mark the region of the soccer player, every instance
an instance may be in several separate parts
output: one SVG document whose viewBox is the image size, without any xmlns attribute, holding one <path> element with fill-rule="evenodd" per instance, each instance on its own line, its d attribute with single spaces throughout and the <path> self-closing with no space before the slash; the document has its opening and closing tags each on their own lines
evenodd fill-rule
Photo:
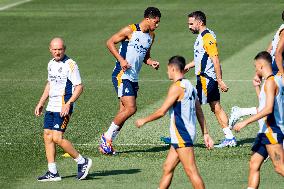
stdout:
<svg viewBox="0 0 284 189">
<path fill-rule="evenodd" d="M 38 181 L 60 181 L 61 179 L 56 167 L 55 157 L 56 153 L 56 145 L 58 145 L 76 161 L 78 165 L 78 169 L 77 178 L 80 180 L 85 179 L 92 164 L 92 160 L 88 158 L 85 158 L 75 150 L 71 142 L 64 138 L 63 136 L 73 111 L 74 102 L 78 99 L 83 90 L 83 87 L 78 67 L 75 61 L 69 58 L 65 53 L 66 48 L 64 42 L 61 38 L 55 38 L 51 40 L 49 48 L 53 58 L 48 62 L 48 80 L 43 93 L 35 109 L 35 115 L 39 116 L 43 114 L 43 107 L 48 97 L 49 101 L 46 110 L 44 120 L 44 139 L 48 169 L 47 173 L 42 176 L 38 177 Z"/>
<path fill-rule="evenodd" d="M 170 186 L 175 167 L 181 162 L 186 173 L 194 188 L 205 188 L 203 181 L 198 171 L 195 161 L 193 145 L 195 137 L 196 123 L 196 117 L 198 119 L 201 129 L 206 147 L 210 149 L 214 147 L 213 141 L 209 135 L 203 113 L 197 96 L 197 92 L 188 79 L 184 79 L 184 75 L 185 59 L 180 56 L 174 56 L 169 59 L 168 68 L 168 78 L 174 82 L 170 87 L 166 99 L 161 107 L 151 115 L 136 121 L 136 125 L 138 128 L 149 122 L 160 118 L 164 116 L 169 109 L 170 116 L 170 124 L 171 146 L 163 167 L 163 175 L 161 179 L 159 188 L 164 189 Z"/>
<path fill-rule="evenodd" d="M 281 130 L 284 126 L 283 124 L 284 116 L 284 86 L 282 82 L 282 76 L 278 75 L 273 76 L 272 65 L 271 67 L 272 59 L 271 55 L 268 52 L 264 51 L 257 54 L 255 58 L 255 67 L 256 75 L 260 78 L 264 78 L 264 82 L 261 88 L 259 95 L 259 102 L 258 113 L 243 121 L 236 124 L 233 130 L 239 131 L 246 126 L 251 123 L 258 120 L 260 129 L 256 138 L 254 144 L 252 148 L 253 153 L 250 160 L 248 184 L 248 189 L 254 189 L 258 188 L 260 180 L 260 169 L 262 164 L 267 156 L 269 155 L 272 161 L 275 171 L 284 177 L 284 152 L 283 148 L 282 143 L 284 136 Z"/>
<path fill-rule="evenodd" d="M 219 61 L 216 37 L 213 31 L 212 31 L 206 27 L 206 17 L 204 13 L 200 11 L 194 11 L 188 15 L 188 26 L 190 31 L 194 34 L 198 34 L 197 38 L 194 45 L 194 60 L 185 66 L 185 70 L 186 72 L 191 68 L 195 67 L 195 73 L 197 77 L 197 85 L 196 85 L 198 97 L 201 104 L 209 103 L 211 110 L 215 115 L 224 132 L 225 138 L 220 144 L 215 146 L 220 148 L 228 146 L 236 146 L 237 142 L 236 139 L 228 126 L 228 120 L 227 116 L 220 103 L 220 95 L 218 85 L 222 92 L 227 92 L 228 88 L 222 79 L 222 73 L 221 66 Z"/>
<path fill-rule="evenodd" d="M 113 148 L 112 143 L 128 118 L 135 114 L 137 108 L 136 103 L 137 94 L 139 86 L 138 85 L 139 72 L 143 63 L 151 66 L 155 69 L 159 69 L 159 63 L 151 58 L 150 54 L 150 50 L 155 38 L 154 30 L 158 27 L 161 16 L 159 9 L 154 7 L 148 7 L 144 12 L 144 18 L 139 24 L 132 24 L 123 28 L 108 39 L 107 46 L 109 50 L 117 60 L 112 75 L 112 79 L 114 87 L 119 99 L 119 109 L 108 130 L 101 135 L 101 143 L 99 149 L 103 154 L 114 154 L 115 152 Z M 121 45 L 119 51 L 117 49 L 115 45 L 121 41 Z"/>
<path fill-rule="evenodd" d="M 283 75 L 284 71 L 283 67 L 284 63 L 284 24 L 281 24 L 274 36 L 272 41 L 269 45 L 267 49 L 267 53 L 268 51 L 272 57 L 272 70 L 274 75 L 279 74 Z M 231 113 L 229 121 L 229 127 L 233 127 L 236 122 L 243 116 L 256 114 L 256 109 L 255 107 L 249 108 L 240 108 L 236 106 L 234 106 L 231 111 Z M 253 83 L 255 87 L 259 88 L 259 87 L 261 83 L 261 78 L 260 78 L 256 75 L 254 78 Z M 282 19 L 284 22 L 284 10 L 282 13 Z"/>
</svg>

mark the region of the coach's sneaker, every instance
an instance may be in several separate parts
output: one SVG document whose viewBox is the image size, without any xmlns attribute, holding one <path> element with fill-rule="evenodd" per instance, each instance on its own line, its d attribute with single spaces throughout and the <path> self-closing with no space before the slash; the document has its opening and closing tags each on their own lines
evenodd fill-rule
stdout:
<svg viewBox="0 0 284 189">
<path fill-rule="evenodd" d="M 53 181 L 61 181 L 61 177 L 60 177 L 58 172 L 55 174 L 54 174 L 49 171 L 48 171 L 42 176 L 38 177 L 38 178 L 37 180 L 42 182 Z"/>
<path fill-rule="evenodd" d="M 82 180 L 86 178 L 90 169 L 92 165 L 92 160 L 89 158 L 83 158 L 85 159 L 85 163 L 81 164 L 78 164 L 78 169 L 77 178 L 80 180 Z"/>
<path fill-rule="evenodd" d="M 115 155 L 115 152 L 112 145 L 112 141 L 111 140 L 107 140 L 104 135 L 105 134 L 102 134 L 101 139 L 101 143 L 99 147 L 99 149 L 102 154 L 111 155 Z"/>
<path fill-rule="evenodd" d="M 231 113 L 229 120 L 229 124 L 228 125 L 230 129 L 233 129 L 234 126 L 241 117 L 240 110 L 241 109 L 237 106 L 234 106 L 233 108 L 232 106 Z"/>
<path fill-rule="evenodd" d="M 231 139 L 227 139 L 227 138 L 223 140 L 222 141 L 220 144 L 213 146 L 217 148 L 230 147 L 235 147 L 237 144 L 236 138 L 234 137 Z"/>
<path fill-rule="evenodd" d="M 161 138 L 160 136 L 160 140 L 166 144 L 171 144 L 171 138 L 170 137 L 166 137 L 162 136 Z"/>
</svg>

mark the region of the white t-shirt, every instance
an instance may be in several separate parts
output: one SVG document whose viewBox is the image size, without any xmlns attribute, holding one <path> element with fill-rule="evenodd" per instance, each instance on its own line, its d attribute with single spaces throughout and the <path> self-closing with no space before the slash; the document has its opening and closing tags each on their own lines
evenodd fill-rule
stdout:
<svg viewBox="0 0 284 189">
<path fill-rule="evenodd" d="M 46 109 L 47 111 L 56 112 L 61 112 L 61 109 L 64 104 L 70 99 L 73 93 L 74 89 L 75 86 L 81 84 L 81 79 L 78 67 L 75 61 L 74 61 L 67 56 L 65 54 L 65 56 L 62 60 L 57 62 L 53 59 L 50 60 L 48 64 L 48 80 L 50 84 L 49 99 L 49 101 Z"/>
</svg>

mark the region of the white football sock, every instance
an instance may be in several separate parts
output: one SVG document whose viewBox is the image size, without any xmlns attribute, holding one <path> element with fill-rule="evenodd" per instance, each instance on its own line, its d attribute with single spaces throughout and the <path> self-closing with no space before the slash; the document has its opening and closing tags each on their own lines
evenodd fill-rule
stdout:
<svg viewBox="0 0 284 189">
<path fill-rule="evenodd" d="M 249 189 L 254 189 L 256 188 L 250 187 L 246 188 Z"/>
<path fill-rule="evenodd" d="M 234 134 L 233 136 L 231 129 L 230 131 L 229 127 L 225 127 L 227 128 L 223 128 L 223 133 L 224 131 L 225 136 L 227 139 L 231 139 L 234 138 Z"/>
<path fill-rule="evenodd" d="M 112 140 L 113 142 L 116 138 L 119 132 L 119 130 L 115 131 L 114 131 L 112 136 Z"/>
<path fill-rule="evenodd" d="M 56 163 L 54 162 L 52 163 L 48 163 L 48 169 L 51 173 L 56 174 L 57 172 Z"/>
<path fill-rule="evenodd" d="M 254 115 L 257 114 L 257 108 L 256 107 L 252 107 L 250 108 L 240 108 L 240 113 L 241 115 L 240 116 Z"/>
<path fill-rule="evenodd" d="M 81 154 L 79 154 L 79 156 L 75 159 L 74 160 L 78 163 L 76 164 L 81 164 L 85 163 L 85 158 L 81 156 Z"/>
<path fill-rule="evenodd" d="M 112 122 L 108 130 L 105 134 L 105 138 L 109 140 L 112 139 L 114 132 L 118 130 L 119 129 L 119 125 L 118 127 L 114 122 Z"/>
</svg>

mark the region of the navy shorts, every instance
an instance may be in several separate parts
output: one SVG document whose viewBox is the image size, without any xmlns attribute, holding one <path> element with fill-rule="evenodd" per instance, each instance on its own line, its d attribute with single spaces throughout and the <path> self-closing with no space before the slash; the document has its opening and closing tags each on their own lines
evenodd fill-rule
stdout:
<svg viewBox="0 0 284 189">
<path fill-rule="evenodd" d="M 65 132 L 66 129 L 72 113 L 64 117 L 62 117 L 60 116 L 60 112 L 54 112 L 46 111 L 44 119 L 44 129 L 55 130 L 63 132 Z"/>
<path fill-rule="evenodd" d="M 214 80 L 214 79 L 207 76 L 203 76 L 199 75 L 201 76 L 197 76 L 197 83 L 196 85 L 197 93 L 200 103 L 203 104 L 209 103 L 215 101 L 220 101 L 220 95 L 218 86 L 218 82 Z"/>
<path fill-rule="evenodd" d="M 255 139 L 254 143 L 251 150 L 254 152 L 259 154 L 264 157 L 265 160 L 268 156 L 268 153 L 266 147 L 266 145 L 273 144 L 282 144 L 283 142 L 284 137 L 282 133 L 275 133 L 271 134 L 268 138 L 268 135 L 264 133 L 259 133 Z M 273 136 L 274 134 L 274 138 Z"/>
<path fill-rule="evenodd" d="M 187 147 L 193 147 L 194 146 L 192 142 L 189 142 L 180 144 L 172 143 L 171 144 L 175 149 Z"/>
<path fill-rule="evenodd" d="M 112 81 L 116 92 L 119 98 L 123 96 L 133 96 L 137 97 L 137 95 L 139 88 L 138 82 L 133 82 L 127 79 L 122 79 L 120 82 L 116 77 L 112 77 Z"/>
</svg>

